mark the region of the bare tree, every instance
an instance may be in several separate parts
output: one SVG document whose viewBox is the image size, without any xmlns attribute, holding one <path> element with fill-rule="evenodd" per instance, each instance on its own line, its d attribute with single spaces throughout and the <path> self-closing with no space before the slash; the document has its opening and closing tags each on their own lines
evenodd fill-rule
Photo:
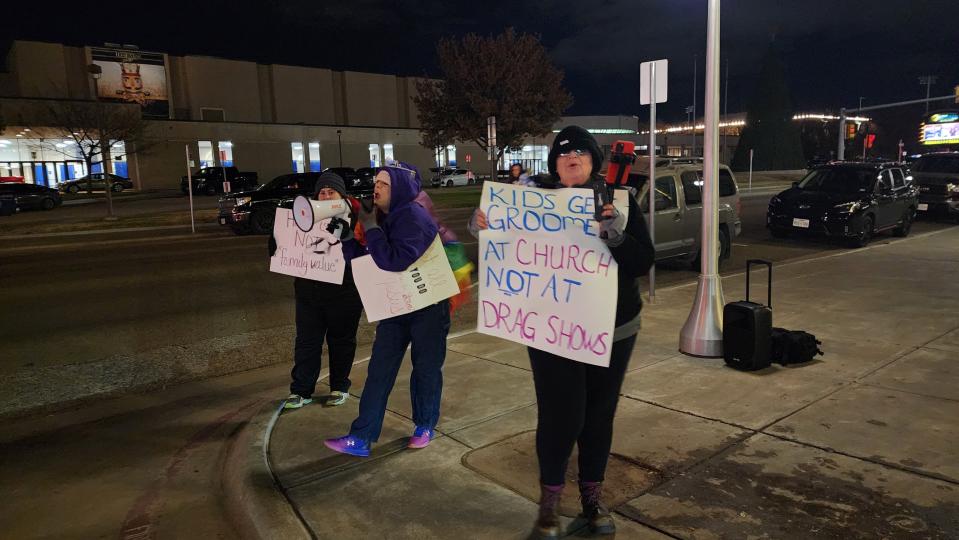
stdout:
<svg viewBox="0 0 959 540">
<path fill-rule="evenodd" d="M 112 183 L 105 166 L 111 158 L 110 148 L 113 142 L 122 140 L 125 144 L 125 156 L 134 152 L 130 150 L 142 151 L 146 148 L 145 139 L 147 125 L 142 117 L 140 108 L 134 105 L 122 105 L 92 101 L 59 101 L 49 103 L 41 114 L 45 117 L 43 131 L 61 140 L 72 140 L 80 156 L 85 162 L 88 175 L 92 173 L 93 161 L 98 158 L 103 167 L 105 181 L 108 219 L 114 219 L 112 200 Z M 65 155 L 71 155 L 62 149 L 53 145 L 53 150 Z M 91 192 L 91 184 L 87 183 L 87 191 Z"/>
<path fill-rule="evenodd" d="M 553 64 L 537 36 L 517 33 L 509 28 L 499 36 L 485 37 L 469 34 L 460 40 L 444 39 L 438 44 L 437 49 L 442 78 L 419 80 L 416 85 L 418 95 L 414 98 L 423 132 L 422 145 L 432 149 L 456 141 L 472 141 L 490 153 L 487 137 L 487 118 L 495 115 L 497 124 L 497 144 L 492 153 L 498 160 L 506 149 L 519 147 L 528 136 L 544 136 L 572 103 L 572 98 L 562 85 L 563 73 Z"/>
</svg>

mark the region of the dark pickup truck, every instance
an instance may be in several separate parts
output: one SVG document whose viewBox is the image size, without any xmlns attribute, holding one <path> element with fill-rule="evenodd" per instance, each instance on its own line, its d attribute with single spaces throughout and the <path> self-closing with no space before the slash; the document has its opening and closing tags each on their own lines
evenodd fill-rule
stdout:
<svg viewBox="0 0 959 540">
<path fill-rule="evenodd" d="M 276 207 L 292 208 L 292 200 L 299 195 L 313 196 L 316 181 L 322 173 L 318 172 L 281 175 L 253 190 L 231 192 L 220 197 L 218 221 L 220 225 L 228 226 L 237 234 L 268 234 L 272 232 Z M 338 173 L 346 182 L 348 194 L 355 197 L 369 196 L 372 192 L 366 178 L 349 168 L 334 168 L 326 170 Z"/>
<path fill-rule="evenodd" d="M 258 176 L 256 172 L 240 171 L 234 166 L 227 167 L 205 167 L 192 174 L 193 194 L 201 194 L 214 195 L 218 193 L 224 193 L 224 181 L 230 182 L 230 192 L 246 190 L 254 188 L 258 185 Z M 189 192 L 187 176 L 183 176 L 180 183 L 181 191 L 185 194 Z"/>
<path fill-rule="evenodd" d="M 947 217 L 959 220 L 959 152 L 944 152 L 923 155 L 911 165 L 911 175 L 913 183 L 918 187 L 918 211 L 920 216 L 927 216 L 937 218 Z"/>
</svg>

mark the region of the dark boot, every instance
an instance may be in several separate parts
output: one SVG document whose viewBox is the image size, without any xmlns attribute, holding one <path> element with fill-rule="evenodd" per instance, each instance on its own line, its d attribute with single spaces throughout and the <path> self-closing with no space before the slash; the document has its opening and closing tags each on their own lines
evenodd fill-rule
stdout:
<svg viewBox="0 0 959 540">
<path fill-rule="evenodd" d="M 538 518 L 533 533 L 532 537 L 536 539 L 557 539 L 561 537 L 561 533 L 559 517 L 557 512 L 564 484 L 552 485 L 541 484 L 541 497 L 540 497 Z"/>
<path fill-rule="evenodd" d="M 614 534 L 616 530 L 614 522 L 610 512 L 601 502 L 602 494 L 602 482 L 580 482 L 579 486 L 583 511 L 582 516 L 587 522 L 589 529 L 592 533 L 605 535 Z"/>
</svg>

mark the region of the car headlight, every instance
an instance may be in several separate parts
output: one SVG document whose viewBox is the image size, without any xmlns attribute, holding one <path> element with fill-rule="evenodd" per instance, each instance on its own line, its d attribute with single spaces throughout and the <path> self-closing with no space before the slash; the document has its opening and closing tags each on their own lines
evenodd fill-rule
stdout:
<svg viewBox="0 0 959 540">
<path fill-rule="evenodd" d="M 248 205 L 252 200 L 252 198 L 248 196 L 244 196 L 246 197 L 236 197 L 235 200 L 235 206 L 239 207 L 240 206 Z"/>
<path fill-rule="evenodd" d="M 959 194 L 959 185 L 952 183 L 947 183 L 946 188 L 947 192 L 954 194 Z"/>
<path fill-rule="evenodd" d="M 841 213 L 850 213 L 854 212 L 860 208 L 860 202 L 856 201 L 856 202 L 845 203 L 836 205 L 832 208 L 837 211 Z"/>
</svg>

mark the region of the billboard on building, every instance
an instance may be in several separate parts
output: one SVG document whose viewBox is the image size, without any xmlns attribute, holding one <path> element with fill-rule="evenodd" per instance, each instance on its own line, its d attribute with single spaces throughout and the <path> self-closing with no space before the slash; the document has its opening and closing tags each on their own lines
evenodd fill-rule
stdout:
<svg viewBox="0 0 959 540">
<path fill-rule="evenodd" d="M 165 54 L 120 48 L 90 47 L 91 60 L 103 70 L 97 84 L 98 99 L 140 104 L 145 117 L 169 118 L 169 96 L 165 64 Z"/>
<path fill-rule="evenodd" d="M 920 131 L 920 142 L 925 145 L 959 144 L 959 112 L 940 112 L 929 115 L 921 126 Z"/>
</svg>

